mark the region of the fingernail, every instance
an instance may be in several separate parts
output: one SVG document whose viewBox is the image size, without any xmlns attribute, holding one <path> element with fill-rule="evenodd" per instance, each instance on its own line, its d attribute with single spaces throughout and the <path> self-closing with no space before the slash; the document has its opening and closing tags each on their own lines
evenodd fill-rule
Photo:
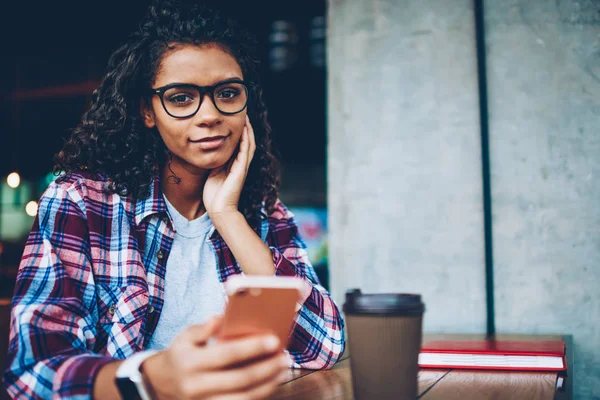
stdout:
<svg viewBox="0 0 600 400">
<path fill-rule="evenodd" d="M 268 351 L 269 350 L 274 350 L 278 348 L 279 344 L 279 340 L 277 337 L 273 336 L 270 336 L 265 339 L 264 344 Z"/>
<path fill-rule="evenodd" d="M 281 365 L 284 367 L 288 367 L 289 369 L 291 362 L 290 364 L 290 360 L 287 356 L 283 356 L 281 360 Z"/>
</svg>

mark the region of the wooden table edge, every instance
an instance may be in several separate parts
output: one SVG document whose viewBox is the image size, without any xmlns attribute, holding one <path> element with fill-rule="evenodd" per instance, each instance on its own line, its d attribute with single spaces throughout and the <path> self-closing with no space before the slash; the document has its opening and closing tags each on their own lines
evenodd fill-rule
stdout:
<svg viewBox="0 0 600 400">
<path fill-rule="evenodd" d="M 305 377 L 317 372 L 325 371 L 327 370 L 316 370 L 318 369 L 312 370 L 300 369 L 298 370 L 306 371 L 306 373 L 296 377 L 294 377 L 291 379 L 282 383 L 281 385 L 285 385 L 297 380 Z M 332 368 L 335 368 L 336 365 L 349 358 L 349 352 L 346 351 L 342 357 L 336 361 L 336 362 Z"/>
<path fill-rule="evenodd" d="M 428 393 L 432 388 L 436 386 L 436 384 L 446 377 L 453 369 L 448 369 L 444 374 L 440 376 L 437 380 L 421 393 L 417 395 L 417 400 L 420 399 Z"/>
</svg>

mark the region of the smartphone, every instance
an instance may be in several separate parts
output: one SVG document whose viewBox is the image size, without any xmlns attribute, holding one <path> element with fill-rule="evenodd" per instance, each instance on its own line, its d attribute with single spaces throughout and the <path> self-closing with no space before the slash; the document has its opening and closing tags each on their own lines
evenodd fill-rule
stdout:
<svg viewBox="0 0 600 400">
<path fill-rule="evenodd" d="M 282 348 L 286 349 L 293 325 L 296 313 L 296 307 L 300 299 L 305 284 L 301 278 L 293 277 L 280 277 L 237 275 L 228 279 L 224 285 L 229 299 L 226 308 L 222 326 L 217 336 L 218 340 L 224 340 L 257 334 L 273 334 L 279 338 Z"/>
</svg>

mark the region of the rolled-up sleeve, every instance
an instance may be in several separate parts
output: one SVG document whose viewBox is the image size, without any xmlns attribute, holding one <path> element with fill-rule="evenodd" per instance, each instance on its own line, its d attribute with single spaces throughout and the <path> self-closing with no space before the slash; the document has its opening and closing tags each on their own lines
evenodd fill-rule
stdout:
<svg viewBox="0 0 600 400">
<path fill-rule="evenodd" d="M 277 276 L 295 276 L 303 278 L 307 284 L 301 307 L 297 315 L 288 350 L 294 363 L 293 367 L 312 369 L 324 369 L 332 367 L 342 355 L 345 349 L 344 324 L 340 311 L 327 290 L 321 285 L 315 272 L 309 260 L 305 245 L 300 236 L 292 213 L 279 201 L 276 205 L 276 211 L 270 215 L 267 242 L 272 253 Z"/>
</svg>

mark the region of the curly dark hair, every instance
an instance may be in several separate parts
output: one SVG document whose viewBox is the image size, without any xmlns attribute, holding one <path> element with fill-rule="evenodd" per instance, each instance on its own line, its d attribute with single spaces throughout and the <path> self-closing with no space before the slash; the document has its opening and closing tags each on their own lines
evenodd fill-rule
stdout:
<svg viewBox="0 0 600 400">
<path fill-rule="evenodd" d="M 178 44 L 191 44 L 196 45 L 215 44 L 235 58 L 240 66 L 249 90 L 248 115 L 253 126 L 256 138 L 256 151 L 243 188 L 239 204 L 240 211 L 248 218 L 259 216 L 263 205 L 270 214 L 277 199 L 277 188 L 279 181 L 279 165 L 271 150 L 271 129 L 267 119 L 267 111 L 258 77 L 258 61 L 254 54 L 255 41 L 236 23 L 222 14 L 219 10 L 199 5 L 173 1 L 158 1 L 150 7 L 138 30 L 132 33 L 126 43 L 116 50 L 110 58 L 107 72 L 100 86 L 94 91 L 90 107 L 84 114 L 80 123 L 55 158 L 54 173 L 62 172 L 66 175 L 84 170 L 103 176 L 108 182 L 107 188 L 108 192 L 140 199 L 147 198 L 152 179 L 166 160 L 166 147 L 156 128 L 149 129 L 144 125 L 140 110 L 140 99 L 148 100 L 148 90 L 151 86 L 162 58 Z"/>
</svg>

